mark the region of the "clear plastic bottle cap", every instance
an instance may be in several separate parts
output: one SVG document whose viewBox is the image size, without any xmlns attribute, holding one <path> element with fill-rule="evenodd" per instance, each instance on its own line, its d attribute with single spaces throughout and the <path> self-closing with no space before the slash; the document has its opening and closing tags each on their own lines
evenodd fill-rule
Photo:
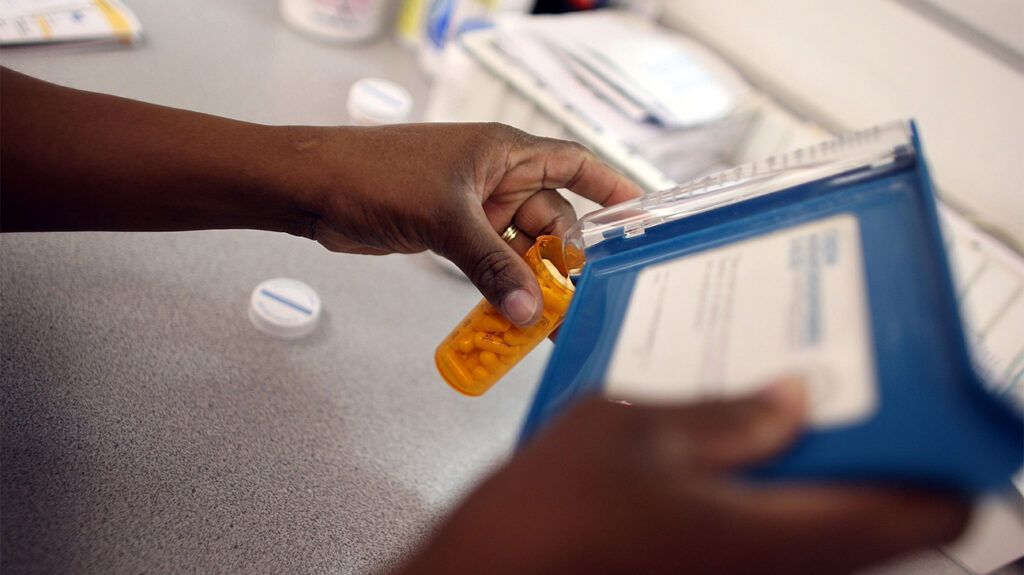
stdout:
<svg viewBox="0 0 1024 575">
<path fill-rule="evenodd" d="M 363 78 L 354 83 L 348 92 L 347 107 L 350 118 L 354 123 L 362 125 L 381 125 L 405 122 L 409 118 L 412 108 L 412 96 L 406 88 L 392 81 L 380 78 Z"/>
<path fill-rule="evenodd" d="M 317 325 L 321 309 L 321 302 L 317 293 L 309 285 L 294 279 L 281 277 L 267 280 L 256 286 L 251 295 L 248 315 L 253 324 L 261 331 L 271 336 L 284 339 L 298 339 L 311 333 Z"/>
</svg>

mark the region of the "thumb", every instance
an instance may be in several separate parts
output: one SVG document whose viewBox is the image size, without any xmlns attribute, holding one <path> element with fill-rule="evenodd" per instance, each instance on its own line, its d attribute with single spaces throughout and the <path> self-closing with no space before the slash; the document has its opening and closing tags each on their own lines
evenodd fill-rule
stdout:
<svg viewBox="0 0 1024 575">
<path fill-rule="evenodd" d="M 530 325 L 538 319 L 542 308 L 539 284 L 525 260 L 492 229 L 481 212 L 478 217 L 467 218 L 466 223 L 451 236 L 458 239 L 450 243 L 444 255 L 454 262 L 469 278 L 489 302 L 502 312 L 512 323 L 521 326 Z"/>
<path fill-rule="evenodd" d="M 685 446 L 681 453 L 707 468 L 721 470 L 748 467 L 776 456 L 787 448 L 801 431 L 806 411 L 806 401 L 802 383 L 797 380 L 785 380 L 767 388 L 758 394 L 737 400 L 707 402 L 659 409 L 659 426 L 666 438 L 676 437 L 674 443 Z"/>
</svg>

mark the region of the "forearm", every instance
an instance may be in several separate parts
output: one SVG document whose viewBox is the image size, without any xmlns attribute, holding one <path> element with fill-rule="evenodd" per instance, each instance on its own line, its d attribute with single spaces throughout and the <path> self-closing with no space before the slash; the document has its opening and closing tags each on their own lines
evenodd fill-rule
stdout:
<svg viewBox="0 0 1024 575">
<path fill-rule="evenodd" d="M 303 190 L 289 187 L 281 167 L 287 156 L 298 153 L 288 137 L 288 128 L 273 128 L 56 86 L 4 69 L 0 81 L 0 203 L 3 231 L 85 230 L 177 230 L 223 228 L 256 228 L 306 235 L 313 219 Z"/>
</svg>

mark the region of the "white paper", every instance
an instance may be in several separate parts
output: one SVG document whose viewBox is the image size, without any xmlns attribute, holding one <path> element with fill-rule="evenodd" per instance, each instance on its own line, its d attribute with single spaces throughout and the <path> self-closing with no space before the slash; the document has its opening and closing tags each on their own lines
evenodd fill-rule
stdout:
<svg viewBox="0 0 1024 575">
<path fill-rule="evenodd" d="M 133 41 L 141 36 L 141 26 L 133 13 L 117 0 L 87 0 L 83 2 L 62 2 L 46 0 L 39 2 L 31 2 L 27 0 L 0 0 L 5 2 L 0 8 L 0 45 L 39 44 L 69 42 L 85 42 L 101 40 Z M 27 12 L 33 6 L 37 11 Z"/>
<path fill-rule="evenodd" d="M 664 133 L 667 129 L 700 126 L 726 118 L 750 92 L 749 87 L 735 71 L 723 64 L 704 47 L 678 34 L 668 32 L 643 20 L 614 10 L 583 14 L 521 18 L 498 19 L 498 45 L 557 97 L 596 127 L 625 142 L 635 145 Z M 658 123 L 642 121 L 646 117 L 656 118 Z M 580 74 L 579 67 L 586 67 L 588 74 Z M 608 87 L 617 90 L 614 96 L 608 93 Z"/>
<path fill-rule="evenodd" d="M 952 210 L 944 207 L 940 212 L 955 281 L 973 358 L 990 391 L 1007 399 L 1019 409 L 1024 410 L 1024 276 L 1024 260 Z M 946 553 L 973 573 L 987 573 L 1024 556 L 1024 470 L 1013 479 L 1018 492 L 1001 498 L 990 497 L 979 504 L 967 532 L 956 543 L 945 548 Z"/>
<path fill-rule="evenodd" d="M 90 4 L 90 0 L 0 0 L 0 18 L 5 18 L 29 15 L 33 15 L 59 11 L 66 11 L 86 7 Z"/>
<path fill-rule="evenodd" d="M 608 370 L 606 392 L 610 398 L 632 401 L 691 401 L 740 395 L 790 374 L 803 377 L 810 391 L 810 425 L 820 427 L 847 425 L 869 416 L 876 407 L 876 384 L 869 337 L 869 322 L 858 220 L 853 215 L 843 214 L 673 260 L 644 269 L 638 276 Z"/>
<path fill-rule="evenodd" d="M 1024 259 L 976 228 L 952 210 L 944 209 L 940 212 L 946 235 L 948 252 L 974 360 L 990 391 L 1004 397 L 1024 412 Z"/>
</svg>

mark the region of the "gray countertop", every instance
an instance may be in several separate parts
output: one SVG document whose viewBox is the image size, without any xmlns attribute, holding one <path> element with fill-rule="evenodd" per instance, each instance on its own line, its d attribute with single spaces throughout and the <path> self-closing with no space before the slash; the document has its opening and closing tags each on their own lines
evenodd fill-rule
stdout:
<svg viewBox="0 0 1024 575">
<path fill-rule="evenodd" d="M 6 570 L 49 572 L 365 572 L 390 564 L 487 470 L 507 456 L 551 346 L 546 342 L 483 398 L 467 399 L 450 390 L 434 372 L 433 348 L 480 297 L 471 285 L 445 272 L 425 255 L 376 258 L 331 254 L 309 241 L 278 234 L 239 230 L 159 234 L 72 233 L 0 235 L 0 394 L 2 398 L 2 559 Z M 147 42 L 134 48 L 4 49 L 1 64 L 61 84 L 257 122 L 345 124 L 344 97 L 352 81 L 367 75 L 389 77 L 410 87 L 421 111 L 427 86 L 412 57 L 387 39 L 354 48 L 324 44 L 299 35 L 281 23 L 274 0 L 130 0 L 147 31 Z M 286 275 L 310 283 L 323 299 L 324 318 L 314 335 L 297 343 L 272 340 L 253 329 L 246 316 L 248 294 L 262 279 Z M 886 572 L 964 573 L 937 552 L 927 552 Z"/>
<path fill-rule="evenodd" d="M 0 325 L 2 337 L 2 510 L 4 567 L 29 566 L 39 571 L 367 571 L 398 555 L 483 472 L 508 454 L 551 344 L 545 343 L 485 397 L 469 400 L 450 389 L 435 372 L 432 350 L 480 296 L 470 284 L 441 269 L 427 255 L 374 258 L 332 254 L 313 242 L 280 234 L 241 231 L 159 234 L 72 233 L 0 235 Z M 421 110 L 427 88 L 412 56 L 387 40 L 357 47 L 333 46 L 305 38 L 282 24 L 273 1 L 170 2 L 130 1 L 147 30 L 147 42 L 135 48 L 2 50 L 2 64 L 57 83 L 257 122 L 346 124 L 345 95 L 351 82 L 369 74 L 396 79 L 411 89 Z M 253 329 L 246 315 L 249 294 L 259 281 L 275 276 L 291 276 L 313 285 L 323 300 L 324 319 L 314 335 L 297 343 L 272 340 Z"/>
</svg>

